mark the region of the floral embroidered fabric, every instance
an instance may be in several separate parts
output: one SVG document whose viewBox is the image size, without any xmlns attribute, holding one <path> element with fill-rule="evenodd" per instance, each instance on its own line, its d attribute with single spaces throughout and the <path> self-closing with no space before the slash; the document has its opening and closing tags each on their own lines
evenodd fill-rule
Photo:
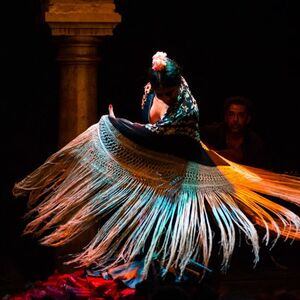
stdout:
<svg viewBox="0 0 300 300">
<path fill-rule="evenodd" d="M 177 100 L 174 104 L 169 107 L 162 119 L 155 123 L 154 124 L 148 123 L 144 127 L 149 130 L 158 134 L 169 135 L 185 135 L 190 137 L 200 142 L 199 123 L 199 111 L 197 103 L 192 94 L 186 82 L 182 76 L 182 81 L 177 98 Z M 148 103 L 149 101 L 153 101 L 154 92 L 152 88 L 150 83 L 147 83 L 144 89 L 144 93 L 142 103 L 142 109 L 148 109 L 147 114 L 151 108 L 152 103 Z"/>
</svg>

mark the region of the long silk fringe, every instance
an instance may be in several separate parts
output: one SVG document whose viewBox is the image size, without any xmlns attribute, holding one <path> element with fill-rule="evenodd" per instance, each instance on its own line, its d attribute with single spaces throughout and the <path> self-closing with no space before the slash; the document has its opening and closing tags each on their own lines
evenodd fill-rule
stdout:
<svg viewBox="0 0 300 300">
<path fill-rule="evenodd" d="M 134 144 L 119 133 L 111 124 L 107 116 L 103 116 L 98 124 L 92 126 L 62 149 L 48 158 L 45 163 L 14 186 L 14 196 L 29 195 L 29 211 L 27 216 L 30 220 L 25 229 L 25 234 L 34 234 L 41 238 L 42 244 L 54 247 L 64 245 L 98 222 L 101 226 L 95 236 L 81 252 L 72 257 L 71 262 L 81 266 L 88 266 L 96 262 L 105 268 L 131 261 L 139 254 L 145 257 L 144 277 L 146 277 L 152 260 L 156 256 L 165 270 L 176 269 L 182 274 L 189 263 L 194 260 L 208 267 L 213 247 L 215 224 L 219 230 L 223 269 L 227 268 L 236 243 L 237 235 L 240 231 L 252 245 L 255 264 L 259 259 L 260 238 L 257 232 L 257 226 L 265 229 L 264 241 L 268 245 L 276 242 L 279 237 L 300 239 L 300 218 L 295 212 L 267 198 L 273 196 L 300 205 L 300 177 L 284 175 L 236 164 L 219 156 L 226 164 L 211 167 L 185 161 L 166 154 L 156 153 Z M 213 158 L 219 157 L 215 152 L 205 149 Z M 106 221 L 101 223 L 106 216 Z"/>
</svg>

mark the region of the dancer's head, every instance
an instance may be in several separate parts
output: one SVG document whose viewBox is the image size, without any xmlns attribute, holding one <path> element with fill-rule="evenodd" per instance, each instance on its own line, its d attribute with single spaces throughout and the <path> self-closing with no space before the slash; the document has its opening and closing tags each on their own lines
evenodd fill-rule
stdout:
<svg viewBox="0 0 300 300">
<path fill-rule="evenodd" d="M 152 66 L 149 72 L 149 80 L 154 91 L 157 97 L 169 105 L 173 103 L 177 98 L 181 81 L 181 70 L 177 63 L 171 59 L 166 56 L 168 55 L 164 52 L 157 52 L 152 58 Z"/>
</svg>

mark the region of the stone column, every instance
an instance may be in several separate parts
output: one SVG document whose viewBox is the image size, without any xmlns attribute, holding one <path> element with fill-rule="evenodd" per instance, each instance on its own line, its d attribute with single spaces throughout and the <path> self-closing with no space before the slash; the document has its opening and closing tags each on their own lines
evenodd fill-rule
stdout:
<svg viewBox="0 0 300 300">
<path fill-rule="evenodd" d="M 74 37 L 66 37 L 59 47 L 58 60 L 60 64 L 60 105 L 59 128 L 59 147 L 63 146 L 69 141 L 82 132 L 92 124 L 96 122 L 97 116 L 97 71 L 99 58 L 97 53 L 99 38 L 90 36 L 76 36 Z"/>
<path fill-rule="evenodd" d="M 115 6 L 112 0 L 43 0 L 45 22 L 49 24 L 51 32 L 58 44 L 58 61 L 60 65 L 60 95 L 59 130 L 59 147 L 63 146 L 94 123 L 97 121 L 97 74 L 99 58 L 98 52 L 99 48 L 99 42 L 103 40 L 106 36 L 112 35 L 114 27 L 121 21 L 120 15 L 115 12 Z M 71 255 L 81 251 L 88 241 L 95 235 L 97 228 L 94 226 L 66 246 L 58 248 L 55 252 L 56 260 L 56 270 L 63 272 L 68 272 L 73 271 L 72 267 L 62 263 Z"/>
<path fill-rule="evenodd" d="M 59 132 L 59 147 L 63 146 L 72 139 L 86 129 L 92 124 L 97 121 L 97 74 L 99 58 L 98 52 L 99 48 L 99 44 L 105 37 L 113 34 L 113 29 L 121 20 L 120 15 L 115 12 L 115 6 L 112 0 L 51 0 L 47 2 L 45 14 L 45 21 L 49 24 L 52 34 L 58 43 L 58 60 L 60 64 L 60 99 Z"/>
</svg>

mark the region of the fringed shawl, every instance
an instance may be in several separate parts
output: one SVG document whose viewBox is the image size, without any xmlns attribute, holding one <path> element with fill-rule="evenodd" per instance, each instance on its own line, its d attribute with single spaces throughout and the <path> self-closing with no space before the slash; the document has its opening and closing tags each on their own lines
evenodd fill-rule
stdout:
<svg viewBox="0 0 300 300">
<path fill-rule="evenodd" d="M 147 277 L 149 266 L 154 257 L 158 260 L 162 268 L 166 270 L 175 269 L 181 275 L 190 261 L 195 261 L 208 267 L 213 247 L 219 244 L 222 250 L 222 267 L 227 267 L 236 244 L 237 235 L 242 233 L 252 245 L 256 262 L 259 258 L 259 249 L 262 238 L 267 245 L 281 236 L 299 240 L 300 218 L 290 210 L 267 198 L 268 194 L 299 205 L 300 201 L 300 178 L 294 177 L 239 165 L 224 159 L 214 152 L 206 148 L 206 152 L 217 165 L 212 166 L 190 161 L 165 153 L 160 153 L 139 145 L 121 134 L 112 124 L 108 116 L 102 116 L 99 123 L 92 126 L 59 151 L 48 158 L 45 163 L 20 182 L 16 184 L 13 191 L 15 196 L 19 196 L 29 194 L 29 222 L 24 233 L 31 233 L 41 238 L 41 243 L 50 246 L 64 245 L 95 224 L 99 224 L 99 230 L 82 251 L 74 256 L 71 261 L 79 266 L 88 266 L 95 263 L 106 268 L 132 261 L 138 256 L 144 256 L 144 276 Z M 258 237 L 257 226 L 265 229 L 265 237 Z M 220 240 L 214 241 L 214 227 L 219 231 Z"/>
</svg>

